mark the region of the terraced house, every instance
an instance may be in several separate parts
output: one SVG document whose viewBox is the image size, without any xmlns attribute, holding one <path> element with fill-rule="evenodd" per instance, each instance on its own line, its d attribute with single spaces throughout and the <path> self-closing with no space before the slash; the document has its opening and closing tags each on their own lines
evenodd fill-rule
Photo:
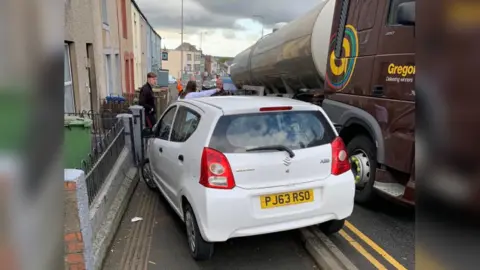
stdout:
<svg viewBox="0 0 480 270">
<path fill-rule="evenodd" d="M 65 0 L 65 44 L 64 48 L 65 69 L 64 73 L 65 101 L 64 111 L 69 113 L 85 111 L 98 111 L 102 99 L 109 95 L 120 95 L 133 92 L 144 83 L 147 72 L 160 70 L 162 66 L 161 57 L 161 38 L 156 32 L 141 11 L 135 1 L 129 0 L 102 0 L 98 1 L 84 0 Z"/>
</svg>

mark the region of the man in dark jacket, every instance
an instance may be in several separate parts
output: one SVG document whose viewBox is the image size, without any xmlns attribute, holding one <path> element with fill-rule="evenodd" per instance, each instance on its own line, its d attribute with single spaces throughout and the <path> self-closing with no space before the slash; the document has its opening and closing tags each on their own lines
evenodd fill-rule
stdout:
<svg viewBox="0 0 480 270">
<path fill-rule="evenodd" d="M 143 106 L 145 110 L 145 114 L 146 126 L 151 128 L 156 122 L 156 112 L 155 99 L 152 87 L 157 84 L 157 75 L 150 71 L 147 75 L 147 83 L 144 85 L 142 87 L 139 94 L 139 105 Z"/>
</svg>

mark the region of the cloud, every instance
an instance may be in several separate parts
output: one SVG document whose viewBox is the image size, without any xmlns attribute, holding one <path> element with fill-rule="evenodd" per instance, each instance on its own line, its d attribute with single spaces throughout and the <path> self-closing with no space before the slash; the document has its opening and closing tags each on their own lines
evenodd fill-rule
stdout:
<svg viewBox="0 0 480 270">
<path fill-rule="evenodd" d="M 273 24 L 280 22 L 288 22 L 307 12 L 320 2 L 317 0 L 301 0 L 301 6 L 290 0 L 184 0 L 184 41 L 200 47 L 200 43 L 205 53 L 215 55 L 233 56 L 255 43 L 259 39 L 261 34 L 263 21 L 265 34 L 270 33 Z M 136 0 L 136 2 L 150 23 L 163 38 L 162 47 L 173 49 L 180 45 L 181 19 L 181 0 Z M 261 15 L 262 19 L 253 17 L 253 15 Z M 203 32 L 203 40 L 199 34 Z"/>
<path fill-rule="evenodd" d="M 263 18 L 263 23 L 267 26 L 271 26 L 276 23 L 281 22 L 288 22 L 307 12 L 312 9 L 315 5 L 319 4 L 319 0 L 301 0 L 301 4 L 290 0 L 221 0 L 223 1 L 215 0 L 195 0 L 204 8 L 214 14 L 220 14 L 227 16 L 238 18 L 251 18 L 255 15 L 259 15 Z"/>
<path fill-rule="evenodd" d="M 164 0 L 160 1 L 156 0 L 137 0 L 137 3 L 146 17 L 148 21 L 152 24 L 154 28 L 173 29 L 181 29 L 181 0 Z M 217 14 L 205 8 L 194 0 L 184 0 L 184 10 L 183 14 L 184 18 L 184 29 L 190 28 L 199 29 L 221 28 L 236 29 L 242 29 L 235 23 L 236 17 L 234 16 L 221 14 Z"/>
<path fill-rule="evenodd" d="M 262 19 L 256 17 L 255 19 L 264 23 L 266 27 L 270 27 L 274 24 L 280 22 L 288 22 L 307 12 L 320 2 L 317 0 L 303 0 L 301 5 L 292 3 L 292 0 L 190 0 L 184 0 L 184 26 L 196 28 L 220 28 L 244 30 L 244 26 L 238 25 L 237 19 L 253 18 L 255 14 L 262 16 Z M 181 25 L 181 0 L 136 0 L 137 3 L 149 21 L 155 28 L 174 29 L 179 29 Z"/>
<path fill-rule="evenodd" d="M 222 30 L 222 34 L 224 38 L 229 39 L 234 39 L 236 38 L 236 34 L 235 31 L 228 29 L 224 29 L 226 30 Z"/>
</svg>

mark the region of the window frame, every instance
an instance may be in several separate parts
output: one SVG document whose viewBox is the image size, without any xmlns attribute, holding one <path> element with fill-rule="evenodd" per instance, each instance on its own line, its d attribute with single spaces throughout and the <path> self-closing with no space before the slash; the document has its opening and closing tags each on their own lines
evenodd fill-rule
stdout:
<svg viewBox="0 0 480 270">
<path fill-rule="evenodd" d="M 169 138 L 169 141 L 177 143 L 184 143 L 188 141 L 193 134 L 197 131 L 198 127 L 199 124 L 202 118 L 200 114 L 198 112 L 191 108 L 186 106 L 180 105 L 177 110 L 173 125 L 172 131 Z M 185 110 L 185 118 L 189 112 L 195 116 L 198 120 L 197 119 L 198 122 L 196 128 L 185 138 L 183 138 L 183 141 L 173 140 L 173 133 L 177 128 L 182 129 L 184 128 L 185 123 L 184 119 L 180 120 L 184 122 L 178 123 L 180 119 L 177 118 L 180 114 L 182 109 Z"/>
<path fill-rule="evenodd" d="M 192 61 L 192 56 L 189 52 L 187 55 L 187 61 Z"/>
<path fill-rule="evenodd" d="M 403 25 L 395 23 L 396 19 L 396 13 L 400 4 L 405 3 L 412 2 L 416 2 L 416 0 L 389 0 L 388 2 L 386 15 L 385 18 L 385 25 L 391 27 L 415 27 L 413 26 Z M 393 4 L 396 4 L 395 8 L 394 8 Z"/>
<path fill-rule="evenodd" d="M 171 107 L 167 108 L 167 109 L 162 115 L 155 125 L 153 129 L 155 139 L 161 139 L 159 140 L 169 141 L 170 139 L 173 128 L 173 124 L 175 123 L 175 120 L 178 109 L 178 105 L 172 105 Z M 160 124 L 161 122 L 167 115 L 172 109 L 174 111 L 174 115 L 172 121 L 171 127 L 167 139 L 160 138 Z"/>
<path fill-rule="evenodd" d="M 114 83 L 112 63 L 112 54 L 108 53 L 104 54 L 105 67 L 106 76 L 106 93 L 108 93 L 108 95 L 114 94 Z"/>
<path fill-rule="evenodd" d="M 102 22 L 103 26 L 108 28 L 109 27 L 108 14 L 108 0 L 101 0 L 101 13 Z"/>
<path fill-rule="evenodd" d="M 70 44 L 66 42 L 64 44 L 64 55 L 66 55 L 68 61 L 63 60 L 65 61 L 63 63 L 68 62 L 68 66 L 69 78 L 71 80 L 66 80 L 65 75 L 64 78 L 64 97 L 66 94 L 66 87 L 71 87 L 72 101 L 73 112 L 67 112 L 70 113 L 74 113 L 76 112 L 75 101 L 75 93 L 73 87 L 73 80 L 72 61 L 71 57 Z M 64 105 L 64 111 L 66 111 L 66 107 Z"/>
</svg>

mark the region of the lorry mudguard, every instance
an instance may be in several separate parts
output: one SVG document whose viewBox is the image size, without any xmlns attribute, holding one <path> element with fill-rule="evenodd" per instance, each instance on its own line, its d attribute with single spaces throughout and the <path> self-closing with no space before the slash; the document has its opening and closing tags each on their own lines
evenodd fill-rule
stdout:
<svg viewBox="0 0 480 270">
<path fill-rule="evenodd" d="M 357 124 L 361 126 L 367 130 L 374 141 L 376 145 L 377 151 L 377 161 L 380 163 L 384 163 L 385 159 L 385 146 L 382 133 L 380 126 L 377 121 L 372 115 L 365 111 L 356 107 L 344 103 L 333 101 L 334 100 L 325 99 L 323 102 L 323 107 L 325 111 L 334 123 L 342 125 L 344 129 L 345 128 L 353 124 Z"/>
</svg>

